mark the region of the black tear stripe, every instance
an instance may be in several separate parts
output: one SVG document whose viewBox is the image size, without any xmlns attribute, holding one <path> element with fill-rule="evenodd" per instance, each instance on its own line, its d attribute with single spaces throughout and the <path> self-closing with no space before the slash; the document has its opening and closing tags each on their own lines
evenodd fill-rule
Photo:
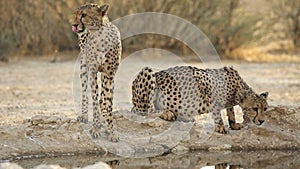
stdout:
<svg viewBox="0 0 300 169">
<path fill-rule="evenodd" d="M 229 119 L 228 122 L 229 120 L 229 125 L 237 123 L 234 121 L 236 120 L 233 120 Z"/>
</svg>

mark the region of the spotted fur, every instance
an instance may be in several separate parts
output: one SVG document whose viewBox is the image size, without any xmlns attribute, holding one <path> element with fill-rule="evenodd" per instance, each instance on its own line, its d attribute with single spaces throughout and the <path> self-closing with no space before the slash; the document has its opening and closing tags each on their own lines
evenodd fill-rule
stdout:
<svg viewBox="0 0 300 169">
<path fill-rule="evenodd" d="M 88 101 L 89 103 L 87 92 L 88 84 L 91 88 L 92 94 L 93 116 L 93 127 L 90 131 L 91 135 L 95 138 L 99 137 L 101 133 L 100 130 L 103 129 L 107 135 L 108 139 L 112 141 L 118 141 L 118 137 L 115 135 L 112 115 L 113 95 L 114 81 L 114 77 L 119 65 L 121 57 L 121 51 L 122 49 L 120 35 L 118 28 L 111 23 L 107 17 L 108 5 L 104 5 L 100 6 L 96 4 L 87 4 L 89 5 L 84 5 L 76 9 L 75 14 L 75 18 L 72 30 L 78 34 L 79 40 L 80 53 L 79 56 L 81 61 L 80 70 L 80 75 L 82 90 L 82 113 L 78 117 L 78 121 L 87 123 L 88 119 Z M 97 82 L 97 73 L 101 72 L 101 86 Z M 98 92 L 99 88 L 101 92 Z"/>
<path fill-rule="evenodd" d="M 222 120 L 220 110 L 226 108 L 229 122 L 230 128 L 234 130 L 238 130 L 249 123 L 252 120 L 255 124 L 259 125 L 264 122 L 264 113 L 268 107 L 267 100 L 268 93 L 266 92 L 259 95 L 254 92 L 243 80 L 240 76 L 237 71 L 230 67 L 226 67 L 219 69 L 201 69 L 189 66 L 179 66 L 156 72 L 155 72 L 150 68 L 144 68 L 136 77 L 132 84 L 132 92 L 133 112 L 150 112 L 153 110 L 162 110 L 161 119 L 172 121 L 176 119 L 183 121 L 192 121 L 194 115 L 206 113 L 211 113 L 216 126 L 214 130 L 220 133 L 227 133 L 227 131 Z M 244 115 L 244 124 L 236 123 L 233 108 L 234 105 L 238 105 L 242 108 Z"/>
</svg>

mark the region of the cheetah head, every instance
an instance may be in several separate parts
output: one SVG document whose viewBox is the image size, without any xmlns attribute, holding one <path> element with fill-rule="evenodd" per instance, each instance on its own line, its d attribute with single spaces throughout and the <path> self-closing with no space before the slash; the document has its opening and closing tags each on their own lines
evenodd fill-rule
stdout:
<svg viewBox="0 0 300 169">
<path fill-rule="evenodd" d="M 243 111 L 244 115 L 244 123 L 252 122 L 251 121 L 257 125 L 262 125 L 265 120 L 265 112 L 268 108 L 267 98 L 268 96 L 268 92 L 264 92 L 258 95 L 258 94 L 252 92 L 242 91 L 243 92 L 239 93 L 240 97 L 240 101 L 239 104 Z"/>
<path fill-rule="evenodd" d="M 108 19 L 107 17 L 107 13 L 109 6 L 107 4 L 100 6 L 96 4 L 86 4 L 88 5 L 84 5 L 76 9 L 74 15 L 75 13 L 74 25 L 73 23 L 72 28 L 73 32 L 77 33 L 81 33 L 85 31 L 86 29 L 90 29 L 98 27 L 103 24 Z"/>
</svg>

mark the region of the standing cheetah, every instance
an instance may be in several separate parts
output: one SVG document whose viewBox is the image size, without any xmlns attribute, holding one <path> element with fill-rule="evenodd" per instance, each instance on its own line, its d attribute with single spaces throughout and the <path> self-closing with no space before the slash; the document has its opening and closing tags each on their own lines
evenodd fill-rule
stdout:
<svg viewBox="0 0 300 169">
<path fill-rule="evenodd" d="M 249 123 L 252 120 L 255 124 L 260 125 L 264 122 L 264 112 L 268 109 L 267 99 L 268 93 L 266 92 L 257 95 L 243 80 L 239 75 L 237 71 L 230 67 L 226 67 L 219 69 L 201 69 L 189 66 L 179 66 L 156 72 L 154 72 L 151 68 L 147 67 L 140 71 L 139 73 L 132 83 L 132 99 L 133 105 L 132 112 L 136 113 L 141 112 L 141 113 L 150 112 L 154 110 L 160 110 L 163 112 L 160 117 L 165 120 L 173 121 L 176 119 L 183 121 L 192 121 L 194 115 L 205 113 L 211 113 L 215 123 L 215 131 L 221 133 L 227 133 L 221 115 L 220 110 L 226 108 L 228 117 L 229 124 L 231 129 L 238 130 Z M 233 108 L 236 104 L 241 107 L 244 114 L 244 124 L 236 123 Z"/>
<path fill-rule="evenodd" d="M 80 70 L 80 75 L 82 90 L 82 113 L 78 117 L 78 121 L 86 123 L 88 122 L 88 96 L 87 94 L 88 82 L 90 86 L 92 93 L 93 117 L 93 126 L 90 131 L 91 135 L 95 138 L 99 137 L 101 131 L 99 130 L 103 128 L 109 140 L 116 142 L 118 138 L 115 133 L 113 127 L 114 129 L 112 114 L 113 97 L 114 77 L 119 65 L 121 57 L 121 50 L 122 50 L 120 34 L 118 28 L 109 21 L 107 14 L 109 5 L 104 5 L 100 6 L 96 4 L 87 4 L 89 5 L 84 5 L 76 9 L 75 14 L 75 22 L 72 26 L 73 31 L 78 34 L 79 40 L 80 53 L 79 56 L 81 61 Z M 99 84 L 97 84 L 97 73 L 101 72 L 101 92 L 98 93 Z"/>
</svg>

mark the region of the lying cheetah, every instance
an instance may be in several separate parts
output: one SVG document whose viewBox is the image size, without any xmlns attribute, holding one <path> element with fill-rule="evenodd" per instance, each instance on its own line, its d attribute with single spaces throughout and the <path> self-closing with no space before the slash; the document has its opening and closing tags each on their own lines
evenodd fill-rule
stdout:
<svg viewBox="0 0 300 169">
<path fill-rule="evenodd" d="M 113 95 L 114 77 L 119 65 L 121 57 L 121 51 L 122 49 L 120 35 L 118 28 L 109 21 L 107 14 L 109 6 L 105 5 L 100 6 L 96 4 L 87 4 L 89 5 L 84 5 L 76 9 L 75 14 L 75 22 L 72 26 L 73 31 L 78 34 L 79 40 L 80 52 L 79 56 L 81 60 L 80 71 L 80 75 L 82 90 L 82 114 L 78 116 L 78 121 L 86 123 L 88 122 L 88 97 L 87 92 L 88 82 L 91 87 L 92 94 L 93 114 L 93 127 L 90 131 L 91 135 L 95 138 L 99 137 L 100 133 L 100 129 L 104 129 L 109 140 L 116 142 L 118 138 L 115 134 L 113 128 L 114 128 L 112 116 Z M 99 84 L 97 84 L 97 73 L 101 72 L 101 92 L 98 93 Z M 100 105 L 101 115 L 99 110 Z"/>
<path fill-rule="evenodd" d="M 230 128 L 234 130 L 238 130 L 249 123 L 252 120 L 255 124 L 260 125 L 264 122 L 264 113 L 268 107 L 267 100 L 268 92 L 261 93 L 260 95 L 256 94 L 243 80 L 239 75 L 237 71 L 230 67 L 226 67 L 219 69 L 201 69 L 189 66 L 179 66 L 156 72 L 154 72 L 151 68 L 147 67 L 140 71 L 132 84 L 132 99 L 133 105 L 132 112 L 152 112 L 155 110 L 160 110 L 163 112 L 159 117 L 165 120 L 172 121 L 176 119 L 186 121 L 192 121 L 194 115 L 206 113 L 212 113 L 212 116 L 216 125 L 215 130 L 217 132 L 225 134 L 227 131 L 222 120 L 220 110 L 226 108 L 229 122 Z M 236 123 L 233 108 L 234 105 L 239 105 L 244 113 L 243 117 L 244 119 L 243 124 Z"/>
</svg>

